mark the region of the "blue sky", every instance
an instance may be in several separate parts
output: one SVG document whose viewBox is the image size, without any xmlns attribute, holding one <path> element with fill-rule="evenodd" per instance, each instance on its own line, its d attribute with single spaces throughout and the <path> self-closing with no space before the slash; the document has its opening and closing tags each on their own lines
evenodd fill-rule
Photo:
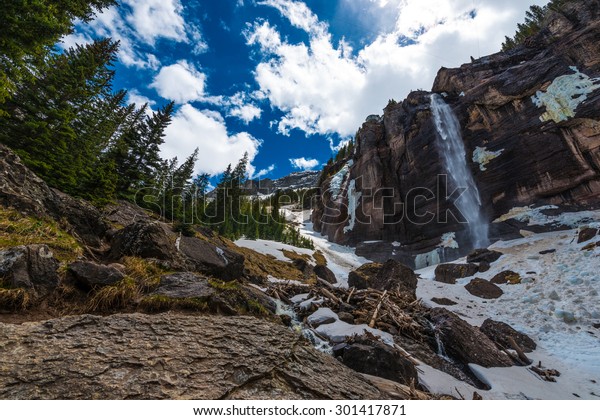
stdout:
<svg viewBox="0 0 600 420">
<path fill-rule="evenodd" d="M 198 146 L 200 153 L 196 171 L 217 175 L 248 151 L 251 159 L 250 176 L 276 178 L 297 170 L 320 169 L 342 143 L 351 138 L 368 115 L 380 113 L 390 99 L 402 100 L 411 90 L 429 89 L 440 66 L 454 67 L 477 57 L 497 52 L 505 35 L 512 35 L 530 4 L 546 4 L 541 0 L 308 0 L 121 0 L 121 7 L 105 10 L 91 24 L 77 25 L 76 32 L 62 40 L 65 47 L 88 42 L 94 38 L 108 36 L 121 41 L 115 88 L 129 90 L 128 101 L 139 104 L 147 102 L 155 109 L 172 100 L 178 104 L 162 150 L 164 158 L 178 157 L 181 162 Z"/>
</svg>

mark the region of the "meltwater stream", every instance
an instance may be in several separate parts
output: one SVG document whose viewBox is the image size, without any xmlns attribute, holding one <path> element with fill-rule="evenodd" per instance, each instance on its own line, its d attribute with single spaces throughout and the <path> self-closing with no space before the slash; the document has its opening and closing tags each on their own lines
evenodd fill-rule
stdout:
<svg viewBox="0 0 600 420">
<path fill-rule="evenodd" d="M 438 139 L 442 152 L 445 168 L 453 188 L 462 188 L 466 189 L 456 202 L 456 206 L 468 224 L 469 235 L 473 246 L 478 249 L 489 245 L 488 232 L 489 227 L 481 212 L 481 201 L 478 189 L 467 163 L 465 150 L 459 123 L 450 106 L 437 94 L 432 94 L 431 99 L 431 108 L 434 118 L 438 135 Z"/>
</svg>

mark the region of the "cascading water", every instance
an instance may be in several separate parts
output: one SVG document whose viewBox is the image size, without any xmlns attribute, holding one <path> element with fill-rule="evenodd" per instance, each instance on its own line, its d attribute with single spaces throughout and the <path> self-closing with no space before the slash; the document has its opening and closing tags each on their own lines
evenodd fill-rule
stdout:
<svg viewBox="0 0 600 420">
<path fill-rule="evenodd" d="M 469 234 L 472 244 L 476 248 L 482 248 L 489 245 L 488 232 L 489 227 L 481 212 L 481 200 L 477 186 L 467 164 L 466 153 L 459 123 L 450 106 L 437 94 L 433 94 L 430 99 L 431 103 L 431 108 L 434 118 L 438 135 L 438 139 L 443 155 L 444 165 L 453 187 L 466 189 L 456 202 L 456 206 L 468 223 Z"/>
</svg>

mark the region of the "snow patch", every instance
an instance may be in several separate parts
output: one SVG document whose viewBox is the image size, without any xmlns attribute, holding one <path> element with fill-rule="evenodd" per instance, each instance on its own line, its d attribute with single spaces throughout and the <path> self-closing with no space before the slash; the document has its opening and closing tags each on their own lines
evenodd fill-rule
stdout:
<svg viewBox="0 0 600 420">
<path fill-rule="evenodd" d="M 503 253 L 502 258 L 493 263 L 489 271 L 475 276 L 489 280 L 502 271 L 511 270 L 520 274 L 524 281 L 515 285 L 499 285 L 504 293 L 500 298 L 492 300 L 479 299 L 469 294 L 464 287 L 473 277 L 459 279 L 455 285 L 434 282 L 435 267 L 428 267 L 417 271 L 420 277 L 416 295 L 428 306 L 439 306 L 430 300 L 435 297 L 447 297 L 458 303 L 451 309 L 472 325 L 479 326 L 488 318 L 508 323 L 517 330 L 527 334 L 538 343 L 538 350 L 528 355 L 537 364 L 540 360 L 545 367 L 556 369 L 562 373 L 555 383 L 546 383 L 526 369 L 518 367 L 485 369 L 474 365 L 470 366 L 483 381 L 492 384 L 491 391 L 477 391 L 486 399 L 572 399 L 574 392 L 586 400 L 600 394 L 600 383 L 591 382 L 600 378 L 600 331 L 593 326 L 600 321 L 600 274 L 599 268 L 600 249 L 581 251 L 587 243 L 577 244 L 578 229 L 564 231 L 534 234 L 526 238 L 498 242 L 489 247 Z M 454 385 L 465 395 L 467 384 L 452 381 L 449 377 L 426 366 L 420 366 L 422 380 L 435 392 L 454 393 Z M 582 214 L 574 215 L 563 216 L 562 221 L 572 221 L 581 219 Z M 600 225 L 600 213 L 596 212 L 595 218 L 588 226 Z M 516 215 L 528 212 L 520 210 L 512 212 Z M 553 253 L 539 254 L 553 248 Z"/>
<path fill-rule="evenodd" d="M 363 335 L 366 331 L 380 338 L 381 341 L 387 345 L 394 346 L 393 336 L 388 333 L 372 328 L 365 324 L 361 325 L 352 325 L 342 321 L 338 320 L 331 324 L 326 324 L 319 326 L 316 330 L 318 333 L 326 337 L 334 343 L 340 343 L 344 342 L 349 338 L 355 335 Z"/>
<path fill-rule="evenodd" d="M 531 97 L 534 104 L 539 108 L 545 105 L 546 111 L 540 118 L 542 122 L 551 121 L 558 123 L 575 117 L 577 107 L 582 103 L 587 100 L 587 95 L 600 88 L 600 78 L 591 78 L 585 74 L 580 72 L 575 65 L 569 68 L 575 73 L 557 77 L 545 92 L 538 91 L 535 95 Z"/>
<path fill-rule="evenodd" d="M 536 208 L 531 208 L 531 206 L 513 208 L 506 214 L 496 219 L 493 223 L 498 223 L 513 219 L 522 222 L 527 222 L 529 226 L 536 226 L 554 224 L 574 228 L 591 221 L 600 219 L 600 211 L 565 212 L 557 215 L 549 216 L 542 213 L 545 210 L 554 210 L 559 208 L 553 205 L 548 205 Z"/>
<path fill-rule="evenodd" d="M 225 264 L 229 264 L 229 262 L 226 256 L 225 255 L 224 251 L 220 247 L 216 247 L 216 251 L 218 255 L 222 258 L 225 263 Z"/>
<path fill-rule="evenodd" d="M 504 149 L 495 152 L 489 151 L 485 148 L 480 147 L 476 147 L 473 154 L 473 162 L 478 163 L 481 171 L 487 171 L 486 165 L 490 163 L 493 160 L 500 156 L 504 150 Z"/>
</svg>

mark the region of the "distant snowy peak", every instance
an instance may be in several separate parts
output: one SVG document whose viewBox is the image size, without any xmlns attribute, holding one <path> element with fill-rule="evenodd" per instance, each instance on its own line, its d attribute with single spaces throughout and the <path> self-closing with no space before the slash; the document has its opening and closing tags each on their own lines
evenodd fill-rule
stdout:
<svg viewBox="0 0 600 420">
<path fill-rule="evenodd" d="M 251 190 L 251 194 L 255 195 L 260 194 L 266 195 L 271 194 L 279 190 L 284 190 L 291 189 L 295 190 L 302 189 L 309 189 L 317 187 L 321 172 L 319 171 L 305 171 L 301 172 L 294 172 L 279 179 L 273 180 L 267 178 L 258 180 L 248 180 L 245 185 L 246 189 Z"/>
</svg>

